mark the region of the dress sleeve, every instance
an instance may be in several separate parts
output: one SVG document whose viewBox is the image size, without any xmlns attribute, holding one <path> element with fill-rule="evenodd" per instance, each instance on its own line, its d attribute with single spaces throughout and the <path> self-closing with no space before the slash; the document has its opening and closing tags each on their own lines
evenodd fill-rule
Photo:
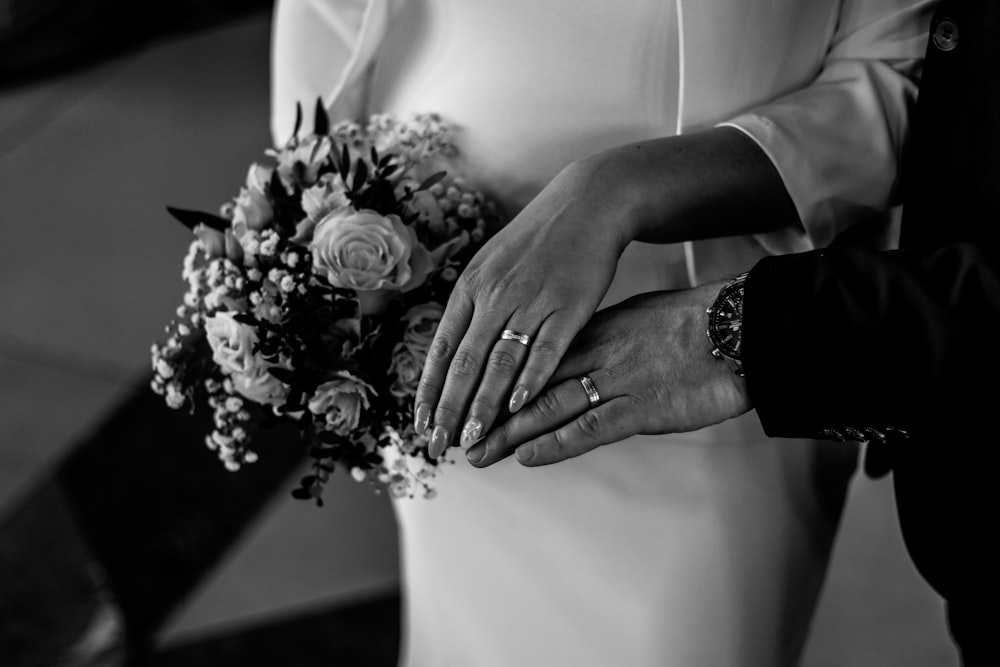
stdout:
<svg viewBox="0 0 1000 667">
<path fill-rule="evenodd" d="M 376 53 L 392 17 L 406 0 L 278 0 L 275 5 L 272 27 L 271 56 L 271 130 L 275 145 L 283 145 L 290 137 L 294 128 L 297 102 L 302 106 L 304 128 L 312 127 L 312 118 L 317 98 L 322 98 L 332 120 L 356 119 L 363 107 L 364 85 Z"/>
<path fill-rule="evenodd" d="M 846 229 L 897 203 L 897 168 L 908 127 L 908 116 L 913 104 L 934 1 L 927 0 L 844 0 L 829 52 L 812 84 L 752 109 L 722 124 L 738 128 L 760 145 L 776 167 L 798 211 L 802 226 L 756 236 L 759 242 L 771 253 L 799 252 L 825 246 Z"/>
</svg>

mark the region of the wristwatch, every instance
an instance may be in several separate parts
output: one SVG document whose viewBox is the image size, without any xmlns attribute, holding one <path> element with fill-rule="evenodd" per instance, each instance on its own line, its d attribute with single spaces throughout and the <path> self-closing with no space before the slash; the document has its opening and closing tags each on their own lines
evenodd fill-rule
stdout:
<svg viewBox="0 0 1000 667">
<path fill-rule="evenodd" d="M 712 306 L 707 309 L 708 319 L 708 337 L 713 347 L 712 353 L 717 359 L 729 362 L 736 374 L 743 377 L 741 346 L 742 311 L 744 296 L 744 284 L 748 273 L 743 273 L 725 284 L 718 294 Z"/>
</svg>

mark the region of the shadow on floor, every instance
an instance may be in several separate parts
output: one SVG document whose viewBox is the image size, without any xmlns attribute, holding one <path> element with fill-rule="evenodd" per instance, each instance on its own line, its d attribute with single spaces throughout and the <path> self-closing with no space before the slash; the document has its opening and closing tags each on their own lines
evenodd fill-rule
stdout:
<svg viewBox="0 0 1000 667">
<path fill-rule="evenodd" d="M 394 665 L 399 642 L 399 599 L 392 595 L 267 624 L 242 627 L 237 631 L 156 652 L 152 638 L 252 523 L 268 500 L 295 487 L 291 476 L 307 452 L 294 427 L 280 426 L 253 434 L 258 451 L 269 464 L 247 467 L 237 475 L 226 472 L 206 447 L 197 446 L 209 426 L 210 411 L 192 415 L 167 409 L 160 398 L 142 386 L 56 467 L 50 476 L 0 523 L 0 663 L 8 667 L 91 664 L 101 655 L 107 664 L 135 663 L 162 666 L 313 664 Z"/>
</svg>

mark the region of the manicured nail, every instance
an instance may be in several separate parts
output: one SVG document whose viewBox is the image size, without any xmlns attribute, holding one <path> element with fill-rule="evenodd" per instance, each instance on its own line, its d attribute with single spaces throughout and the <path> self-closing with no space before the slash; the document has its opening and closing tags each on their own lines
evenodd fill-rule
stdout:
<svg viewBox="0 0 1000 667">
<path fill-rule="evenodd" d="M 524 445 L 516 449 L 515 455 L 519 463 L 526 464 L 530 462 L 535 457 L 535 449 L 534 445 Z"/>
<path fill-rule="evenodd" d="M 466 423 L 461 434 L 460 444 L 463 449 L 466 449 L 475 443 L 479 439 L 482 428 L 482 423 L 475 419 L 469 419 Z"/>
<path fill-rule="evenodd" d="M 519 385 L 514 391 L 509 402 L 509 411 L 513 413 L 517 412 L 524 404 L 528 396 L 528 389 L 523 385 Z"/>
<path fill-rule="evenodd" d="M 469 448 L 466 454 L 468 461 L 473 464 L 478 464 L 484 457 L 487 449 L 485 443 L 480 443 Z"/>
<path fill-rule="evenodd" d="M 415 418 L 414 422 L 415 428 L 418 434 L 422 435 L 426 432 L 429 425 L 430 415 L 430 408 L 426 403 L 422 403 L 417 406 L 415 413 Z"/>
<path fill-rule="evenodd" d="M 436 425 L 433 430 L 430 443 L 429 454 L 434 458 L 440 456 L 447 448 L 450 440 L 448 430 L 442 426 Z"/>
</svg>

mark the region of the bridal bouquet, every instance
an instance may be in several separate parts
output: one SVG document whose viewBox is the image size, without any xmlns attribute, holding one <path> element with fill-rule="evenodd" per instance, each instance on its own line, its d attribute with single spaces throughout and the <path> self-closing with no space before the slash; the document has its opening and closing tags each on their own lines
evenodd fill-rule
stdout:
<svg viewBox="0 0 1000 667">
<path fill-rule="evenodd" d="M 347 122 L 332 126 L 319 103 L 313 133 L 298 138 L 301 112 L 292 138 L 282 149 L 266 151 L 272 164 L 253 164 L 237 197 L 222 207 L 219 215 L 168 207 L 171 214 L 192 230 L 194 237 L 182 267 L 187 290 L 163 342 L 152 345 L 153 388 L 174 409 L 205 404 L 214 412 L 214 427 L 204 440 L 230 471 L 258 460 L 251 443 L 251 427 L 277 419 L 295 421 L 311 444 L 312 469 L 292 495 L 322 504 L 322 488 L 338 465 L 358 481 L 371 480 L 397 497 L 434 494 L 432 482 L 439 464 L 426 456 L 427 438 L 413 430 L 412 402 L 426 354 L 454 281 L 499 218 L 492 205 L 463 179 L 444 170 L 456 153 L 450 126 L 433 113 L 405 118 L 377 114 L 364 126 Z"/>
</svg>

